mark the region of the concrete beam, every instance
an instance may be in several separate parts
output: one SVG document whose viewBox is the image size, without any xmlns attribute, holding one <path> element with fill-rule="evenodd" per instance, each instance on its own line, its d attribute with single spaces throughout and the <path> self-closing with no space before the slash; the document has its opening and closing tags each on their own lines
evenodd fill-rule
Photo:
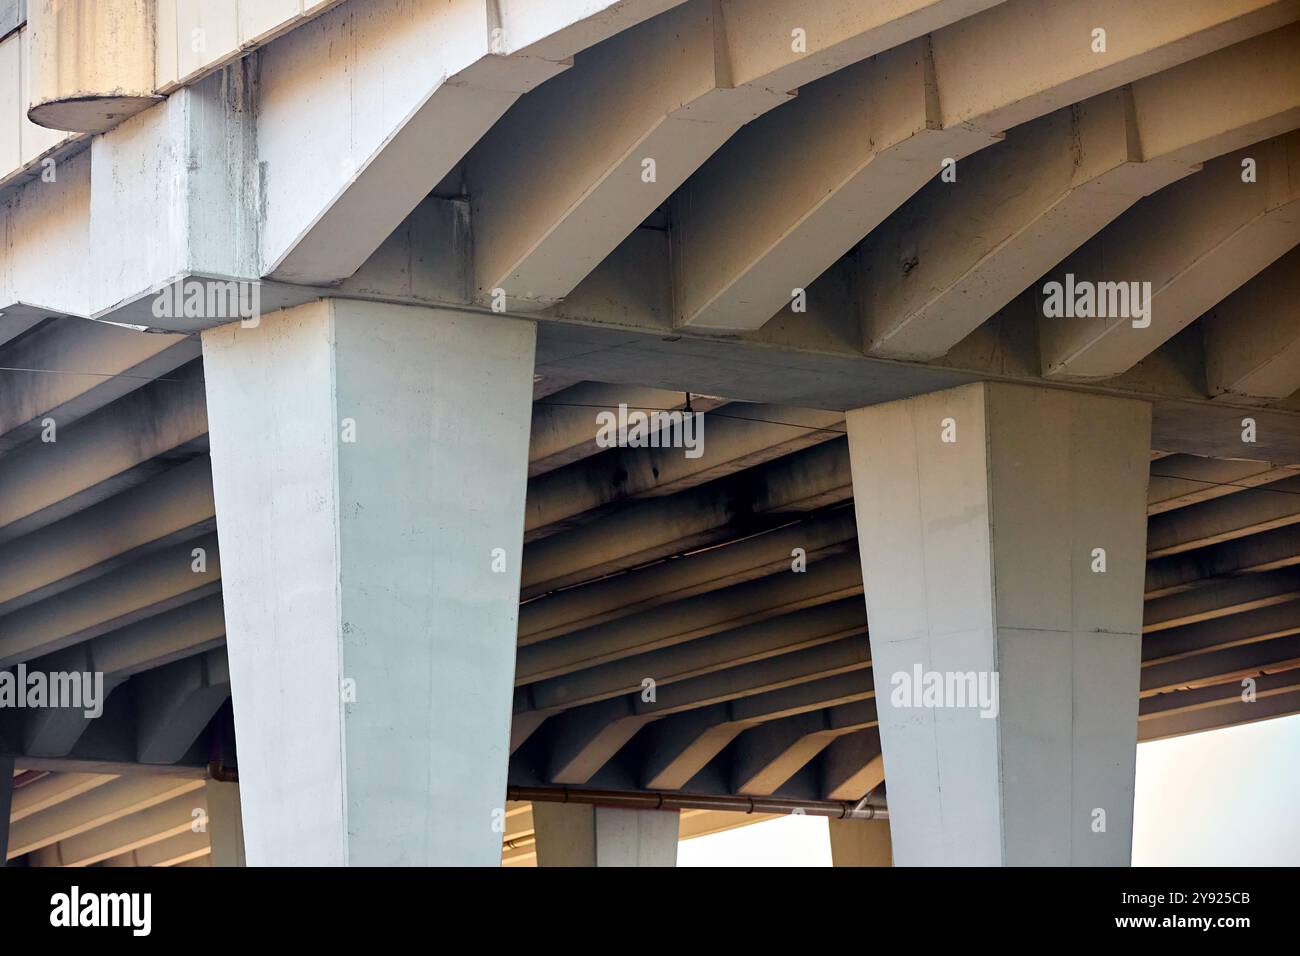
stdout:
<svg viewBox="0 0 1300 956">
<path fill-rule="evenodd" d="M 1212 157 L 1285 132 L 1300 124 L 1300 68 L 1293 54 L 1300 41 L 1300 25 L 1292 24 L 1068 107 L 1009 131 L 1006 141 L 969 157 L 953 182 L 934 179 L 862 243 L 865 338 L 872 356 L 928 360 L 944 354 L 1137 200 L 1193 172 Z"/>
<path fill-rule="evenodd" d="M 1143 643 L 1143 666 L 1147 667 L 1173 660 L 1177 660 L 1213 650 L 1253 643 L 1300 632 L 1300 604 L 1295 601 L 1243 612 L 1230 617 L 1203 621 L 1145 635 Z"/>
<path fill-rule="evenodd" d="M 647 784 L 650 789 L 676 789 L 695 773 L 686 773 L 686 763 L 695 764 L 715 742 L 719 749 L 735 735 L 764 721 L 869 697 L 872 693 L 870 675 L 858 670 L 818 679 L 828 672 L 827 662 L 842 670 L 844 654 L 838 648 L 830 655 L 817 648 L 672 683 L 660 690 L 657 682 L 649 699 L 646 690 L 570 709 L 555 717 L 547 727 L 546 777 L 549 782 L 560 784 L 586 784 L 641 728 L 674 715 L 689 718 L 647 741 L 646 756 L 658 769 L 646 773 L 658 782 Z M 707 729 L 690 717 L 704 710 L 715 718 Z M 719 704 L 729 703 L 724 716 L 714 716 Z M 665 784 L 668 776 L 683 778 L 679 784 Z M 686 739 L 688 730 L 706 741 Z M 698 770 L 714 754 L 710 754 L 694 768 Z"/>
<path fill-rule="evenodd" d="M 667 561 L 663 561 L 547 595 L 525 603 L 520 608 L 519 643 L 523 646 L 678 601 L 792 569 L 800 548 L 809 565 L 856 549 L 856 530 L 851 509 L 842 508 L 820 516 Z"/>
<path fill-rule="evenodd" d="M 506 785 L 535 331 L 531 323 L 489 315 L 328 299 L 263 318 L 256 328 L 229 326 L 203 333 L 215 491 L 224 562 L 222 578 L 248 863 L 346 864 L 449 863 L 494 865 L 500 860 L 500 836 L 491 825 Z"/>
<path fill-rule="evenodd" d="M 220 592 L 220 559 L 215 535 L 210 534 L 161 550 L 59 594 L 55 600 L 42 601 L 0 617 L 0 666 L 7 666 L 93 638 Z M 194 552 L 201 551 L 207 563 L 199 566 Z"/>
<path fill-rule="evenodd" d="M 1245 677 L 1253 677 L 1269 671 L 1279 671 L 1300 666 L 1300 637 L 1293 628 L 1283 629 L 1284 636 L 1250 642 L 1156 663 L 1143 663 L 1141 679 L 1141 696 L 1145 697 L 1174 690 L 1239 680 Z"/>
<path fill-rule="evenodd" d="M 164 776 L 138 775 L 116 779 L 90 792 L 26 818 L 11 827 L 9 859 L 16 857 L 82 834 L 175 798 L 203 790 L 203 780 Z"/>
<path fill-rule="evenodd" d="M 884 765 L 878 727 L 867 727 L 835 738 L 819 757 L 819 769 L 822 794 L 824 799 L 858 802 L 884 781 Z"/>
<path fill-rule="evenodd" d="M 845 442 L 839 438 L 768 463 L 751 472 L 719 480 L 700 488 L 626 507 L 602 522 L 536 541 L 526 549 L 522 596 L 526 599 L 553 590 L 645 564 L 670 555 L 769 528 L 782 516 L 796 515 L 846 501 L 851 495 Z"/>
<path fill-rule="evenodd" d="M 1244 575 L 1145 602 L 1143 633 L 1150 634 L 1190 624 L 1217 619 L 1249 611 L 1286 603 L 1300 597 L 1300 568 L 1283 568 L 1273 571 Z"/>
<path fill-rule="evenodd" d="M 1226 155 L 1206 164 L 1204 170 L 1143 200 L 1054 269 L 1048 280 L 1082 290 L 1084 283 L 1135 283 L 1149 283 L 1148 314 L 1137 315 L 1132 303 L 1124 316 L 1119 298 L 1105 294 L 1108 318 L 1040 317 L 1039 333 L 1043 375 L 1053 379 L 1088 380 L 1108 378 L 1125 372 L 1297 244 L 1300 237 L 1300 130 Z M 1254 161 L 1257 179 L 1247 181 L 1243 163 Z M 1158 234 L 1149 229 L 1151 221 L 1166 224 Z"/>
<path fill-rule="evenodd" d="M 831 603 L 861 593 L 862 584 L 857 559 L 852 555 L 842 555 L 812 564 L 803 574 L 789 571 L 655 608 L 645 612 L 519 648 L 516 670 L 516 684 L 532 683 L 677 645 L 800 610 Z"/>
<path fill-rule="evenodd" d="M 206 865 L 219 865 L 210 862 L 211 852 L 206 834 L 187 831 L 166 839 L 143 846 L 121 855 L 103 860 L 101 865 L 111 867 L 150 867 Z"/>
<path fill-rule="evenodd" d="M 1202 319 L 1208 392 L 1214 397 L 1251 404 L 1270 404 L 1285 398 L 1300 389 L 1300 305 L 1300 246 L 1279 259 L 1211 309 Z"/>
<path fill-rule="evenodd" d="M 680 789 L 741 733 L 763 722 L 864 699 L 874 694 L 871 676 L 865 668 L 807 681 L 728 701 L 725 706 L 714 704 L 674 715 L 657 722 L 647 733 L 642 761 L 643 786 L 649 789 Z M 786 661 L 793 666 L 798 658 L 808 662 L 824 656 L 820 648 L 788 655 Z"/>
<path fill-rule="evenodd" d="M 1165 5 L 1156 21 L 1121 0 L 1087 3 L 1076 0 L 1012 0 L 806 86 L 795 101 L 753 121 L 716 153 L 674 198 L 673 222 L 676 320 L 680 326 L 734 330 L 758 328 L 942 169 L 943 159 L 957 160 L 997 141 L 1005 129 L 1292 21 L 1297 13 L 1292 4 L 1245 0 L 1227 6 L 1207 0 Z M 1091 30 L 1099 23 L 1107 23 L 1108 47 L 1104 55 L 1091 51 Z M 775 198 L 765 186 L 773 181 L 786 184 Z M 1017 55 L 993 57 L 988 51 L 1010 49 Z"/>
<path fill-rule="evenodd" d="M 574 53 L 676 5 L 681 0 L 565 0 L 544 6 L 464 0 L 432 5 L 380 0 L 361 14 L 346 4 L 294 30 L 262 52 L 257 115 L 258 161 L 265 167 L 266 213 L 261 235 L 263 274 L 288 281 L 327 285 L 349 277 L 524 92 L 566 70 Z M 303 76 L 312 77 L 311 95 L 303 92 Z M 301 144 L 309 139 L 320 148 L 304 151 Z"/>
<path fill-rule="evenodd" d="M 691 434 L 697 443 L 692 450 L 681 447 L 615 447 L 592 459 L 556 470 L 530 481 L 525 529 L 526 543 L 586 522 L 623 500 L 673 494 L 833 439 L 843 435 L 843 418 L 839 413 L 781 406 L 734 403 L 694 421 Z"/>
<path fill-rule="evenodd" d="M 602 450 L 596 441 L 598 430 L 597 415 L 604 410 L 617 411 L 621 403 L 635 410 L 676 410 L 684 407 L 687 397 L 684 393 L 591 382 L 584 382 L 540 395 L 535 383 L 534 400 L 529 448 L 529 476 L 533 477 L 597 454 Z M 707 411 L 721 404 L 721 400 L 691 396 L 694 410 Z"/>
<path fill-rule="evenodd" d="M 207 430 L 201 363 L 194 362 L 167 376 L 167 380 L 152 382 L 58 432 L 56 442 L 31 442 L 8 456 L 0 476 L 0 543 L 58 521 L 160 473 L 173 462 L 156 458 L 184 455 L 189 444 L 195 453 L 206 450 L 203 440 Z"/>
<path fill-rule="evenodd" d="M 226 649 L 219 648 L 196 656 L 191 656 L 146 672 L 135 679 L 137 758 L 142 764 L 172 764 L 182 758 L 231 694 L 231 675 Z"/>
<path fill-rule="evenodd" d="M 985 383 L 853 411 L 847 415 L 860 539 L 873 545 L 860 549 L 871 627 L 872 660 L 884 763 L 888 770 L 894 860 L 900 864 L 1126 864 L 1130 858 L 1144 556 L 1146 485 L 1150 455 L 1149 406 L 1105 396 Z M 1103 810 L 1106 830 L 1094 827 Z"/>
<path fill-rule="evenodd" d="M 693 1 L 613 37 L 579 57 L 575 68 L 528 94 L 488 132 L 466 159 L 466 177 L 473 200 L 477 300 L 487 305 L 498 288 L 515 309 L 540 309 L 563 298 L 743 124 L 789 99 L 789 92 L 829 73 L 1000 2 L 996 0 L 917 0 L 848 9 L 833 0 L 806 1 L 796 13 L 774 0 L 746 3 Z M 537 169 L 547 170 L 547 189 L 535 189 Z M 645 160 L 654 161 L 653 177 L 645 175 Z M 795 38 L 794 27 L 802 31 L 804 50 Z"/>
<path fill-rule="evenodd" d="M 118 778 L 109 774 L 63 772 L 50 774 L 16 791 L 11 810 L 12 820 L 17 822 L 109 783 Z"/>
<path fill-rule="evenodd" d="M 1290 567 L 1300 564 L 1300 534 L 1294 526 L 1285 526 L 1274 530 L 1236 539 L 1199 551 L 1151 560 L 1147 566 L 1145 596 L 1149 600 L 1176 594 L 1242 575 Z"/>
<path fill-rule="evenodd" d="M 1217 707 L 1143 721 L 1139 724 L 1138 737 L 1140 741 L 1162 739 L 1210 730 L 1221 727 L 1238 725 L 1300 713 L 1300 691 L 1280 694 L 1251 702 L 1237 701 Z"/>
<path fill-rule="evenodd" d="M 195 826 L 203 826 L 207 815 L 205 793 L 199 789 L 117 819 L 91 830 L 40 848 L 32 854 L 32 864 L 41 867 L 84 867 L 152 845 L 176 836 L 194 832 Z"/>
<path fill-rule="evenodd" d="M 1273 482 L 1300 474 L 1300 468 L 1260 461 L 1228 460 L 1182 455 L 1168 455 L 1153 463 L 1148 488 L 1148 515 L 1152 516 Z"/>
<path fill-rule="evenodd" d="M 862 668 L 870 664 L 869 649 L 859 641 L 842 642 L 843 638 L 860 637 L 866 630 L 865 617 L 856 599 L 850 598 L 710 636 L 707 641 L 694 641 L 672 648 L 633 657 L 527 686 L 525 704 L 516 711 L 554 711 L 642 690 L 644 677 L 652 677 L 661 689 L 670 683 L 754 663 L 755 673 L 779 680 L 787 679 L 786 664 L 771 659 L 834 642 L 835 650 L 826 650 L 825 673 Z"/>
<path fill-rule="evenodd" d="M 1205 547 L 1300 522 L 1300 477 L 1292 477 L 1266 485 L 1152 517 L 1148 522 L 1148 558 L 1157 558 Z"/>
<path fill-rule="evenodd" d="M 212 530 L 215 515 L 209 462 L 206 456 L 172 468 L 152 480 L 95 505 L 67 519 L 31 533 L 0 548 L 0 614 L 11 612 L 99 577 L 131 561 Z M 113 528 L 113 534 L 101 534 L 103 528 Z"/>
<path fill-rule="evenodd" d="M 753 795 L 771 795 L 831 744 L 836 738 L 875 726 L 877 719 L 876 701 L 872 699 L 864 699 L 847 704 L 769 721 L 742 734 L 732 746 L 732 786 L 735 793 Z"/>
<path fill-rule="evenodd" d="M 1141 740 L 1143 725 L 1156 725 L 1173 717 L 1196 715 L 1203 718 L 1203 711 L 1237 703 L 1249 703 L 1300 691 L 1300 667 L 1260 676 L 1254 679 L 1248 691 L 1244 681 L 1232 681 L 1193 689 L 1173 691 L 1142 698 L 1139 710 L 1139 735 Z"/>
<path fill-rule="evenodd" d="M 199 354 L 198 342 L 176 335 L 150 335 L 76 318 L 59 318 L 9 346 L 3 356 L 5 366 L 32 371 L 6 372 L 0 379 L 0 452 L 9 451 L 46 430 L 45 419 L 51 419 L 59 429 L 197 358 Z"/>
</svg>

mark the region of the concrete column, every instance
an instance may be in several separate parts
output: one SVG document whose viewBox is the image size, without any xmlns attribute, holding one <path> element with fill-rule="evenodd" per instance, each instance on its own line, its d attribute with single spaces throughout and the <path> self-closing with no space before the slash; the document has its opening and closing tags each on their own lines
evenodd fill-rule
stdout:
<svg viewBox="0 0 1300 956">
<path fill-rule="evenodd" d="M 246 863 L 239 786 L 238 782 L 226 782 L 209 779 L 205 785 L 207 809 L 207 828 L 211 851 L 212 865 L 222 867 L 244 867 Z"/>
<path fill-rule="evenodd" d="M 889 821 L 883 820 L 828 819 L 833 867 L 892 867 L 892 850 Z"/>
<path fill-rule="evenodd" d="M 254 327 L 231 325 L 203 332 L 213 473 L 247 859 L 250 865 L 498 864 L 511 715 L 535 331 L 532 323 L 487 315 L 340 300 L 323 300 L 263 317 Z"/>
<path fill-rule="evenodd" d="M 1130 863 L 1145 550 L 1145 499 L 1149 457 L 1150 408 L 1140 401 L 996 383 L 983 383 L 849 412 L 847 423 L 895 864 L 1124 865 Z"/>
<path fill-rule="evenodd" d="M 672 867 L 676 865 L 680 815 L 674 811 L 624 809 L 577 804 L 539 802 L 531 805 L 536 838 L 538 866 L 601 867 Z"/>
</svg>

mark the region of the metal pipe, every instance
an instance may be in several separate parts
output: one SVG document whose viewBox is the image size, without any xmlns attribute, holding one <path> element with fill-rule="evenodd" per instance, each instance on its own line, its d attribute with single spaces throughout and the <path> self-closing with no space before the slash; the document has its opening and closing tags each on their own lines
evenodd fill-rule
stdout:
<svg viewBox="0 0 1300 956">
<path fill-rule="evenodd" d="M 750 813 L 801 813 L 838 819 L 888 820 L 888 808 L 876 802 L 868 804 L 866 798 L 856 803 L 837 801 L 822 801 L 760 796 L 691 794 L 656 792 L 629 792 L 561 787 L 507 787 L 507 799 L 512 801 L 573 803 L 630 809 L 650 809 L 667 810 L 700 809 Z"/>
</svg>

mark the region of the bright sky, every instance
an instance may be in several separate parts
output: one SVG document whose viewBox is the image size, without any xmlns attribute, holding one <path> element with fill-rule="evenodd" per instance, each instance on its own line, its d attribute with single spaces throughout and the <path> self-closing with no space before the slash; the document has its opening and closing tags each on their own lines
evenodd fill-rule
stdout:
<svg viewBox="0 0 1300 956">
<path fill-rule="evenodd" d="M 1300 734 L 1300 715 L 1138 745 L 1133 863 L 1140 866 L 1189 865 L 1300 865 Z M 678 866 L 831 866 L 826 818 L 794 815 L 679 843 Z"/>
</svg>

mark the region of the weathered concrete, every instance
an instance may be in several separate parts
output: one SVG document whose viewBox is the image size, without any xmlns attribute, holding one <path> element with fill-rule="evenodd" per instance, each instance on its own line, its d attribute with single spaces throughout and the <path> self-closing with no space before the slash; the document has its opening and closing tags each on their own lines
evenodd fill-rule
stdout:
<svg viewBox="0 0 1300 956">
<path fill-rule="evenodd" d="M 496 864 L 501 840 L 492 823 L 505 791 L 535 330 L 530 323 L 473 314 L 324 300 L 264 318 L 257 328 L 224 327 L 204 333 L 215 493 L 225 565 L 223 576 L 247 853 L 250 864 Z"/>
<path fill-rule="evenodd" d="M 1145 490 L 1149 459 L 1149 409 L 1142 403 L 985 383 L 848 413 L 859 534 L 867 603 L 884 763 L 888 770 L 894 857 L 898 864 L 1128 864 L 1131 846 L 1144 552 Z M 922 686 L 911 688 L 918 670 L 947 679 L 967 675 L 995 692 L 983 700 L 921 698 Z"/>
</svg>

